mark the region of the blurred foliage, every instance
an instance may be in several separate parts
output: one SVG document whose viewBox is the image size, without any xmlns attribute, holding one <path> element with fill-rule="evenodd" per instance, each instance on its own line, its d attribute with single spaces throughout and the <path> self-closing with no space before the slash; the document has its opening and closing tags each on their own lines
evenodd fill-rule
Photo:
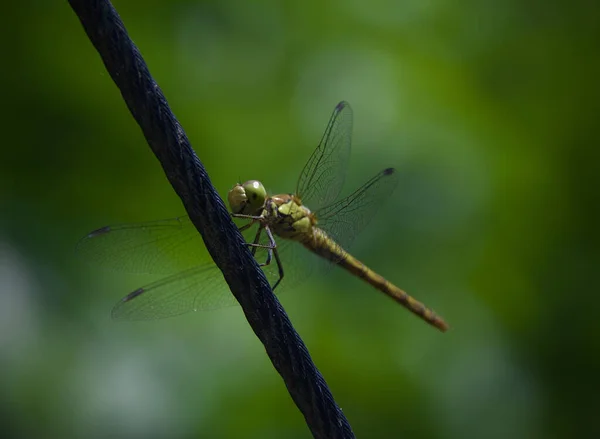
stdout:
<svg viewBox="0 0 600 439">
<path fill-rule="evenodd" d="M 272 191 L 290 191 L 338 100 L 349 100 L 355 111 L 354 143 L 348 190 L 389 165 L 399 169 L 402 184 L 352 251 L 386 277 L 434 308 L 449 321 L 453 329 L 443 336 L 355 278 L 339 271 L 281 299 L 359 438 L 553 438 L 600 437 L 599 404 L 593 389 L 600 369 L 600 302 L 595 273 L 598 266 L 598 149 L 600 9 L 594 2 L 391 1 L 153 1 L 114 1 L 126 25 L 222 195 L 236 181 L 259 177 Z M 238 307 L 139 324 L 114 324 L 107 313 L 119 296 L 153 279 L 114 273 L 87 265 L 72 251 L 81 235 L 105 224 L 167 218 L 184 212 L 68 3 L 27 0 L 5 4 L 2 30 L 3 144 L 0 150 L 0 410 L 5 437 L 232 438 L 307 438 L 311 434 Z"/>
</svg>

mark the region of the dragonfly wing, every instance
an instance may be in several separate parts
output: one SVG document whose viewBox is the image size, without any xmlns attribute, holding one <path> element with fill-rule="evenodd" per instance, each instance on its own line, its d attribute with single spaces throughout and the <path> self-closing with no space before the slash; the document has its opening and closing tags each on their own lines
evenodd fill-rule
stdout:
<svg viewBox="0 0 600 439">
<path fill-rule="evenodd" d="M 353 119 L 352 109 L 347 102 L 342 101 L 335 108 L 320 142 L 301 172 L 296 189 L 296 195 L 302 200 L 304 204 L 315 209 L 326 206 L 334 201 L 338 196 L 343 186 L 350 154 Z"/>
<path fill-rule="evenodd" d="M 227 287 L 220 270 L 214 264 L 207 264 L 190 269 L 160 280 L 132 292 L 118 302 L 112 310 L 112 318 L 120 320 L 146 320 L 157 319 L 180 315 L 190 311 L 216 309 L 237 303 L 234 297 Z"/>
<path fill-rule="evenodd" d="M 388 199 L 395 189 L 398 183 L 396 171 L 391 167 L 380 172 L 352 194 L 331 205 L 317 211 L 318 226 L 326 232 L 338 245 L 347 250 L 359 233 L 363 230 L 376 214 L 380 206 Z"/>
<path fill-rule="evenodd" d="M 200 236 L 188 216 L 178 218 L 134 224 L 128 224 L 105 227 L 90 233 L 80 241 L 77 247 L 77 252 L 86 260 L 101 264 L 111 269 L 133 273 L 168 274 L 195 266 L 202 262 L 204 245 Z"/>
</svg>

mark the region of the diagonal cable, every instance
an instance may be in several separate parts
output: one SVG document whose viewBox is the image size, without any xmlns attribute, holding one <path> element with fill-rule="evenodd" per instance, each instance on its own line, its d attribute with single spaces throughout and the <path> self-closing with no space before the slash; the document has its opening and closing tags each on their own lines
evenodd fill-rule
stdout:
<svg viewBox="0 0 600 439">
<path fill-rule="evenodd" d="M 262 271 L 248 249 L 217 192 L 212 185 L 205 169 L 193 150 L 182 128 L 172 112 L 161 90 L 152 77 L 140 53 L 129 37 L 121 20 L 109 0 L 68 0 L 77 15 L 91 41 L 100 55 L 108 72 L 119 89 L 130 111 L 140 127 L 149 145 L 161 164 L 170 183 L 181 199 L 192 221 L 200 233 L 210 254 L 222 272 L 232 292 L 240 304 L 251 327 L 264 346 L 274 366 L 282 377 L 292 398 L 304 416 L 315 439 L 336 438 L 345 439 L 354 438 L 350 425 L 337 405 L 324 379 L 314 364 L 305 345 L 293 327 L 286 313 L 274 295 Z"/>
</svg>

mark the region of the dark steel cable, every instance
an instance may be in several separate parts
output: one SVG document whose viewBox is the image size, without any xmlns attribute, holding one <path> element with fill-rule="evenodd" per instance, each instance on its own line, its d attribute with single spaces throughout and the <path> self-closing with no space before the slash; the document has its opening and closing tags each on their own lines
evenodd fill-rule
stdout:
<svg viewBox="0 0 600 439">
<path fill-rule="evenodd" d="M 70 5 L 79 18 L 89 38 L 99 53 L 107 70 L 120 91 L 130 111 L 140 127 L 149 145 L 161 164 L 169 181 L 181 199 L 192 221 L 200 233 L 208 250 L 242 308 L 250 325 L 263 344 L 272 363 L 283 379 L 293 400 L 304 416 L 314 438 L 354 438 L 350 425 L 335 401 L 324 379 L 314 364 L 305 345 L 293 327 L 286 313 L 274 295 L 262 271 L 245 245 L 242 236 L 234 225 L 222 200 L 212 185 L 205 169 L 193 150 L 182 128 L 172 112 L 161 90 L 152 77 L 140 53 L 129 37 L 121 20 L 111 3 L 106 0 L 69 0 Z"/>
</svg>

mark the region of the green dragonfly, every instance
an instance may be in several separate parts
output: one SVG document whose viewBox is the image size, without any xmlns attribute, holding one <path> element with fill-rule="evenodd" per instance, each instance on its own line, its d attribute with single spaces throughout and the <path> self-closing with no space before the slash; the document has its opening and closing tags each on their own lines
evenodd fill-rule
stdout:
<svg viewBox="0 0 600 439">
<path fill-rule="evenodd" d="M 300 173 L 295 193 L 269 196 L 262 183 L 252 180 L 234 186 L 227 195 L 232 216 L 247 223 L 239 229 L 247 234 L 256 225 L 254 237 L 249 236 L 248 244 L 275 289 L 281 284 L 284 289 L 297 284 L 313 273 L 337 265 L 381 291 L 427 322 L 443 331 L 448 329 L 446 322 L 434 312 L 352 256 L 347 250 L 355 238 L 376 214 L 378 209 L 390 196 L 397 185 L 396 171 L 391 167 L 383 170 L 347 197 L 338 200 L 344 181 L 350 155 L 353 114 L 348 102 L 340 102 L 335 108 L 320 143 Z M 85 258 L 97 261 L 111 268 L 130 272 L 172 275 L 128 294 L 115 305 L 112 312 L 113 318 L 133 320 L 161 318 L 182 314 L 189 311 L 219 308 L 236 303 L 234 297 L 225 286 L 220 270 L 212 263 L 201 263 L 202 240 L 188 217 L 180 217 L 168 220 L 104 227 L 90 233 L 79 242 L 78 250 Z"/>
</svg>

